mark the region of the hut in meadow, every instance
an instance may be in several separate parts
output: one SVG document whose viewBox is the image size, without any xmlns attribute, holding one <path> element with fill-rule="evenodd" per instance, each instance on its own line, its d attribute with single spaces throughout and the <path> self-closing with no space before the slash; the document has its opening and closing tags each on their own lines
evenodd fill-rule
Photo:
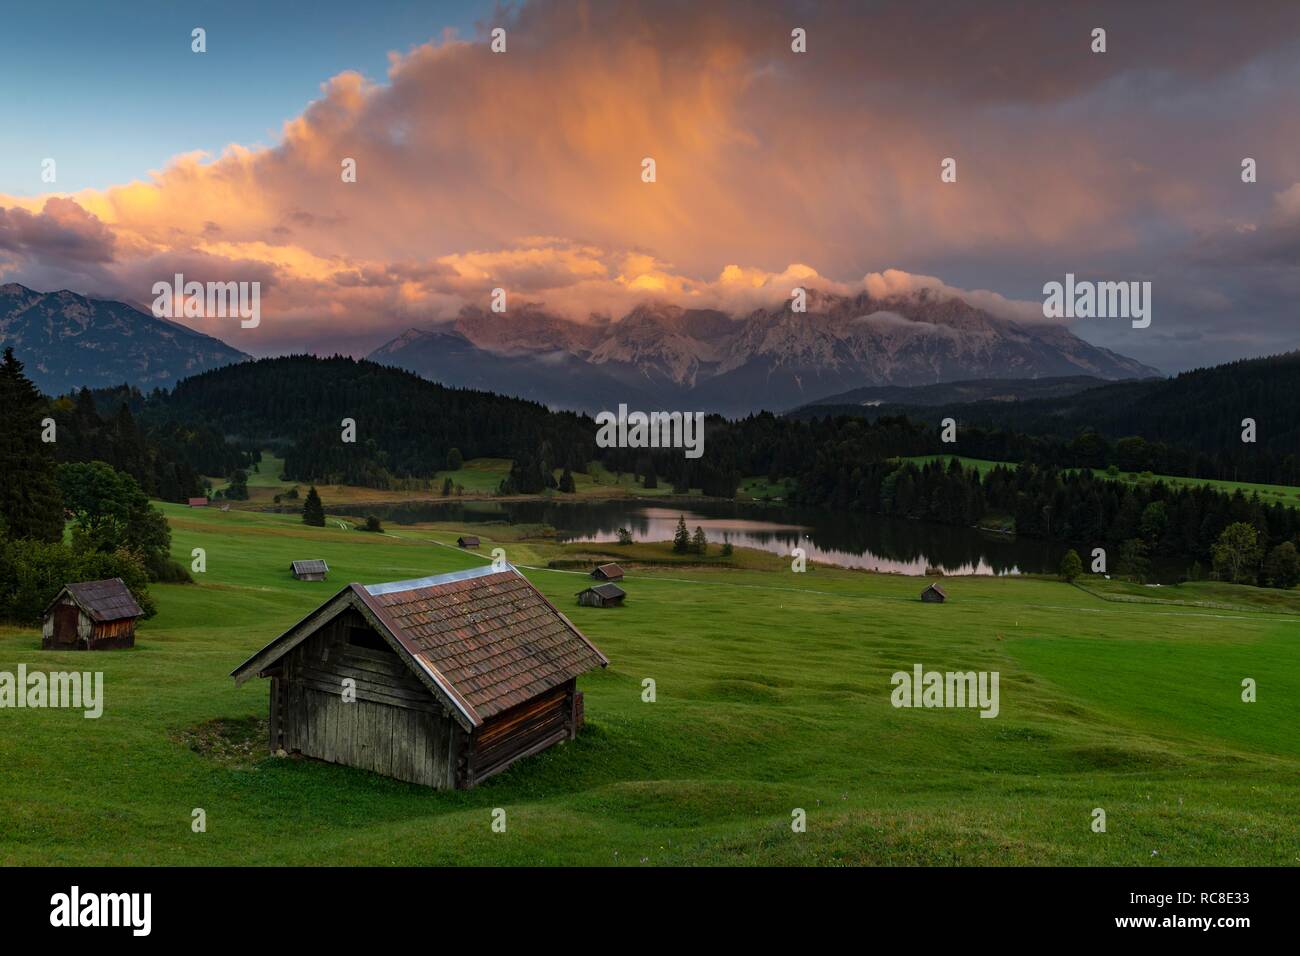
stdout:
<svg viewBox="0 0 1300 956">
<path fill-rule="evenodd" d="M 937 584 L 932 583 L 922 591 L 920 597 L 923 602 L 930 603 L 943 603 L 947 596 L 945 591 Z"/>
<path fill-rule="evenodd" d="M 468 549 L 477 548 L 480 546 L 480 539 L 476 536 L 462 536 L 457 538 L 457 546 Z"/>
<path fill-rule="evenodd" d="M 307 559 L 291 561 L 291 571 L 295 579 L 305 581 L 325 581 L 329 570 L 327 564 L 323 559 Z"/>
<path fill-rule="evenodd" d="M 207 507 L 209 503 L 209 499 L 206 497 L 190 497 L 187 501 L 189 507 L 193 508 L 200 507 Z"/>
<path fill-rule="evenodd" d="M 441 789 L 469 788 L 524 758 L 576 735 L 584 711 L 576 678 L 609 662 L 517 569 L 487 566 L 433 577 L 368 586 L 352 583 L 231 673 L 238 685 L 254 676 L 270 677 L 270 744 L 272 751 L 294 752 Z"/>
<path fill-rule="evenodd" d="M 583 606 L 606 607 L 620 606 L 626 596 L 626 592 L 616 584 L 610 583 L 605 583 L 592 586 L 577 594 L 579 604 Z"/>
<path fill-rule="evenodd" d="M 614 582 L 621 581 L 624 576 L 624 572 L 618 564 L 614 563 L 608 563 L 596 567 L 591 573 L 591 577 L 598 580 Z"/>
<path fill-rule="evenodd" d="M 42 648 L 56 650 L 98 650 L 133 647 L 134 643 L 135 623 L 144 614 L 125 584 L 120 578 L 66 584 L 46 609 L 42 633 Z"/>
</svg>

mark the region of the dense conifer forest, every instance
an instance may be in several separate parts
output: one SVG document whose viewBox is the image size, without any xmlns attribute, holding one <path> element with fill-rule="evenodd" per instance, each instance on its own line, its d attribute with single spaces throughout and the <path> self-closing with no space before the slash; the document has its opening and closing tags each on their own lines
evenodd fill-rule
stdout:
<svg viewBox="0 0 1300 956">
<path fill-rule="evenodd" d="M 201 475 L 232 475 L 255 460 L 257 449 L 281 451 L 287 480 L 387 488 L 421 487 L 455 460 L 494 456 L 514 461 L 501 493 L 530 494 L 561 486 L 597 460 L 610 470 L 639 475 L 645 483 L 730 498 L 747 475 L 789 482 L 789 503 L 968 526 L 991 522 L 1027 536 L 1103 544 L 1124 552 L 1129 563 L 1168 558 L 1193 569 L 1212 566 L 1214 546 L 1227 527 L 1240 523 L 1255 529 L 1260 550 L 1257 568 L 1271 549 L 1300 540 L 1300 510 L 1206 487 L 1189 488 L 1152 480 L 1125 483 L 1105 476 L 1105 470 L 1295 482 L 1295 452 L 1285 447 L 1300 415 L 1278 390 L 1300 382 L 1300 361 L 1295 356 L 1241 363 L 1160 383 L 1120 384 L 1070 396 L 1065 410 L 1034 401 L 997 416 L 1039 429 L 1037 433 L 959 422 L 956 443 L 940 441 L 941 410 L 925 409 L 925 420 L 899 416 L 778 417 L 766 412 L 733 421 L 708 417 L 704 456 L 691 460 L 675 449 L 598 448 L 593 418 L 491 393 L 443 387 L 401 370 L 341 357 L 292 356 L 248 362 L 207 372 L 146 396 L 130 388 L 74 394 L 50 402 L 49 412 L 59 425 L 58 462 L 102 460 L 133 477 L 148 494 L 173 501 L 201 492 Z M 916 464 L 899 459 L 934 453 L 1013 462 L 982 474 L 953 463 Z M 1248 408 L 1259 408 L 1259 443 L 1240 442 L 1240 420 Z M 1081 415 L 1091 416 L 1112 432 L 1063 424 Z M 1156 386 L 1174 389 L 1149 401 L 1130 392 Z M 978 421 L 982 406 L 966 406 L 963 415 Z"/>
</svg>

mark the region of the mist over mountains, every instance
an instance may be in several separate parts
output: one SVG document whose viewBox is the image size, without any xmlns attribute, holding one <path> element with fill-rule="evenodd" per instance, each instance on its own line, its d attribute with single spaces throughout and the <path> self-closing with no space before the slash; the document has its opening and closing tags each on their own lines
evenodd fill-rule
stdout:
<svg viewBox="0 0 1300 956">
<path fill-rule="evenodd" d="M 1088 344 L 1061 324 L 1013 321 L 927 289 L 880 299 L 867 294 L 837 295 L 810 290 L 807 312 L 794 313 L 790 303 L 737 316 L 714 309 L 687 309 L 662 303 L 644 302 L 616 321 L 608 318 L 577 322 L 527 303 L 502 314 L 466 307 L 454 320 L 404 332 L 370 353 L 370 360 L 408 370 L 443 385 L 474 388 L 537 401 L 553 407 L 593 412 L 618 407 L 684 409 L 739 415 L 762 409 L 780 411 L 873 387 L 906 387 L 991 378 L 1018 380 L 1079 376 L 1110 380 L 1156 376 L 1157 370 L 1112 351 Z M 67 291 L 42 293 L 11 283 L 0 287 L 0 345 L 13 346 L 39 388 L 49 394 L 125 383 L 146 390 L 250 357 L 217 339 L 118 302 L 93 299 Z M 313 351 L 330 354 L 330 343 L 319 342 Z"/>
<path fill-rule="evenodd" d="M 530 304 L 503 314 L 465 308 L 454 321 L 407 331 L 370 353 L 369 359 L 409 370 L 444 384 L 480 388 L 537 400 L 558 407 L 595 411 L 618 404 L 697 409 L 732 415 L 763 409 L 778 411 L 865 386 L 911 386 L 983 378 L 1027 379 L 1084 375 L 1102 379 L 1144 378 L 1161 374 L 1156 369 L 1103 348 L 1089 345 L 1061 324 L 1019 322 L 995 316 L 960 299 L 922 290 L 885 299 L 810 292 L 807 313 L 795 313 L 790 304 L 735 317 L 714 309 L 689 309 L 658 303 L 640 304 L 619 321 L 574 322 Z"/>
</svg>

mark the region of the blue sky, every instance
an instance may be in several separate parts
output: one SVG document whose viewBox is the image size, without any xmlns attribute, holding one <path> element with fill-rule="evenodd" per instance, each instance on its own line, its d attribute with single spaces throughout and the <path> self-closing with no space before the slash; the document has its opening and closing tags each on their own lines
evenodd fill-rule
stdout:
<svg viewBox="0 0 1300 956">
<path fill-rule="evenodd" d="M 179 2 L 175 0 L 82 0 L 78 2 L 5 4 L 0 37 L 0 193 L 29 196 L 51 191 L 40 179 L 40 162 L 54 156 L 58 165 L 58 191 L 70 192 L 128 182 L 164 166 L 172 156 L 198 149 L 216 154 L 229 143 L 272 145 L 279 140 L 280 126 L 320 95 L 320 82 L 345 69 L 356 69 L 374 81 L 386 78 L 389 51 L 404 52 L 452 27 L 467 37 L 494 6 L 489 2 L 410 2 L 314 0 Z M 191 31 L 196 26 L 207 30 L 207 54 L 191 53 Z"/>
</svg>

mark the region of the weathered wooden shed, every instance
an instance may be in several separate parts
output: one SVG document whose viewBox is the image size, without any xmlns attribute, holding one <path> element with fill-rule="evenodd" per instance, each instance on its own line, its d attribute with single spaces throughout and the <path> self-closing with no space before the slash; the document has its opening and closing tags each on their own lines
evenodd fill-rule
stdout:
<svg viewBox="0 0 1300 956">
<path fill-rule="evenodd" d="M 432 577 L 377 585 L 351 584 L 232 672 L 237 685 L 254 676 L 270 677 L 270 747 L 352 766 L 437 788 L 469 788 L 526 757 L 576 735 L 583 709 L 576 682 L 579 675 L 609 662 L 517 569 L 486 567 Z"/>
<path fill-rule="evenodd" d="M 97 650 L 132 647 L 134 643 L 135 623 L 144 614 L 121 578 L 66 584 L 45 611 L 42 635 L 42 648 L 60 650 Z"/>
<path fill-rule="evenodd" d="M 920 597 L 923 602 L 932 603 L 943 603 L 946 599 L 946 592 L 937 584 L 932 583 L 922 591 Z"/>
<path fill-rule="evenodd" d="M 462 536 L 457 538 L 457 545 L 462 548 L 478 548 L 480 545 L 480 539 L 475 536 Z"/>
<path fill-rule="evenodd" d="M 609 581 L 614 582 L 622 580 L 624 573 L 620 566 L 615 563 L 608 563 L 597 567 L 592 571 L 590 576 L 598 580 Z"/>
<path fill-rule="evenodd" d="M 206 497 L 191 497 L 187 499 L 188 506 L 192 508 L 197 507 L 207 507 L 209 503 L 209 499 Z"/>
<path fill-rule="evenodd" d="M 291 561 L 291 571 L 295 579 L 307 581 L 325 581 L 329 570 L 327 564 L 323 559 L 307 559 Z"/>
<path fill-rule="evenodd" d="M 592 586 L 577 594 L 579 604 L 584 606 L 609 607 L 621 605 L 626 595 L 623 589 L 612 583 L 605 583 Z"/>
</svg>

